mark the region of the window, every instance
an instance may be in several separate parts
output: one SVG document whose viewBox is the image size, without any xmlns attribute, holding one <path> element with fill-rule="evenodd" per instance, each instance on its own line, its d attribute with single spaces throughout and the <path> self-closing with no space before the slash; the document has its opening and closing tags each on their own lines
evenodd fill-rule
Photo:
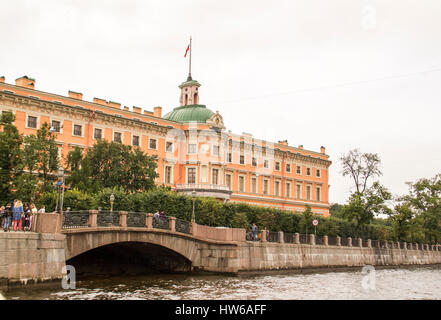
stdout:
<svg viewBox="0 0 441 320">
<path fill-rule="evenodd" d="M 149 142 L 149 148 L 152 149 L 157 149 L 157 140 L 155 139 L 150 139 Z"/>
<path fill-rule="evenodd" d="M 232 161 L 232 153 L 227 153 L 227 162 L 231 163 Z"/>
<path fill-rule="evenodd" d="M 306 168 L 306 174 L 307 176 L 311 176 L 311 168 Z"/>
<path fill-rule="evenodd" d="M 230 174 L 226 174 L 225 177 L 225 182 L 229 189 L 231 190 L 231 176 Z"/>
<path fill-rule="evenodd" d="M 307 186 L 306 189 L 306 198 L 307 200 L 311 200 L 311 186 Z"/>
<path fill-rule="evenodd" d="M 80 125 L 74 125 L 73 130 L 73 135 L 78 136 L 82 136 L 82 126 Z"/>
<path fill-rule="evenodd" d="M 51 125 L 52 131 L 55 132 L 60 133 L 61 131 L 61 122 L 56 120 L 52 120 Z"/>
<path fill-rule="evenodd" d="M 119 132 L 114 132 L 114 141 L 120 143 L 122 142 L 121 135 L 121 133 Z"/>
<path fill-rule="evenodd" d="M 286 172 L 291 172 L 291 165 L 290 164 L 286 164 Z"/>
<path fill-rule="evenodd" d="M 243 176 L 239 176 L 239 190 L 240 192 L 244 192 L 244 178 Z"/>
<path fill-rule="evenodd" d="M 166 152 L 172 153 L 173 151 L 173 142 L 166 142 Z"/>
<path fill-rule="evenodd" d="M 252 160 L 252 166 L 256 167 L 257 165 L 257 159 L 253 157 Z"/>
<path fill-rule="evenodd" d="M 244 155 L 240 155 L 240 164 L 243 164 L 241 165 L 245 164 L 245 159 Z"/>
<path fill-rule="evenodd" d="M 133 135 L 132 138 L 132 145 L 134 146 L 138 146 L 140 145 L 139 136 L 135 135 Z"/>
<path fill-rule="evenodd" d="M 275 195 L 278 196 L 280 195 L 280 183 L 279 181 L 275 181 Z"/>
<path fill-rule="evenodd" d="M 192 184 L 196 183 L 196 168 L 188 168 L 187 175 L 187 183 Z"/>
<path fill-rule="evenodd" d="M 217 169 L 212 169 L 212 184 L 213 184 L 217 185 L 218 183 L 219 170 Z"/>
<path fill-rule="evenodd" d="M 301 185 L 297 184 L 296 187 L 296 197 L 297 199 L 301 199 Z"/>
<path fill-rule="evenodd" d="M 280 171 L 280 162 L 275 162 L 275 169 L 276 171 Z"/>
<path fill-rule="evenodd" d="M 172 182 L 171 177 L 172 167 L 170 166 L 165 166 L 165 183 L 167 184 L 171 184 Z"/>
<path fill-rule="evenodd" d="M 321 177 L 321 174 L 320 169 L 316 169 L 316 177 Z"/>
<path fill-rule="evenodd" d="M 195 154 L 196 152 L 196 144 L 188 144 L 188 154 Z"/>
<path fill-rule="evenodd" d="M 264 181 L 263 188 L 263 194 L 268 194 L 269 180 L 265 179 Z"/>
<path fill-rule="evenodd" d="M 27 127 L 30 128 L 37 128 L 37 117 L 32 116 L 28 116 L 27 121 Z"/>
<path fill-rule="evenodd" d="M 317 201 L 321 201 L 321 189 L 322 188 L 318 187 L 316 189 L 316 199 Z"/>
<path fill-rule="evenodd" d="M 251 180 L 251 192 L 253 193 L 257 193 L 257 180 L 254 176 Z"/>
<path fill-rule="evenodd" d="M 98 140 L 101 139 L 102 139 L 102 129 L 96 128 L 94 130 L 94 139 Z"/>
<path fill-rule="evenodd" d="M 269 168 L 269 161 L 268 160 L 264 160 L 264 168 Z"/>
<path fill-rule="evenodd" d="M 291 197 L 291 183 L 286 183 L 285 188 L 285 196 L 287 197 Z"/>
<path fill-rule="evenodd" d="M 300 175 L 301 173 L 301 166 L 296 166 L 296 173 Z"/>
<path fill-rule="evenodd" d="M 219 154 L 219 146 L 214 145 L 213 148 L 213 155 L 218 156 Z"/>
</svg>

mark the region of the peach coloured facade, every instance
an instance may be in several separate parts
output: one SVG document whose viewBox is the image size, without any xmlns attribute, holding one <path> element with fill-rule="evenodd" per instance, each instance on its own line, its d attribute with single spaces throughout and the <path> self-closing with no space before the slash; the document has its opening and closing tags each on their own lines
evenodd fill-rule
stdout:
<svg viewBox="0 0 441 320">
<path fill-rule="evenodd" d="M 118 103 L 97 98 L 93 102 L 83 101 L 81 93 L 71 91 L 65 96 L 35 90 L 35 80 L 27 77 L 17 78 L 15 85 L 7 83 L 4 78 L 0 76 L 0 111 L 12 111 L 16 116 L 15 124 L 22 134 L 35 134 L 37 129 L 46 121 L 56 128 L 59 122 L 60 128 L 56 138 L 60 156 L 64 159 L 70 150 L 78 146 L 86 151 L 99 139 L 98 133 L 101 129 L 101 138 L 112 142 L 120 138 L 121 143 L 140 147 L 147 154 L 158 155 L 157 184 L 167 184 L 178 192 L 189 194 L 194 190 L 198 196 L 212 196 L 227 201 L 235 201 L 299 212 L 303 211 L 306 204 L 310 205 L 313 212 L 327 216 L 329 212 L 329 200 L 328 169 L 331 164 L 323 146 L 319 152 L 306 150 L 301 146 L 292 148 L 285 140 L 274 143 L 253 138 L 251 134 L 238 135 L 225 130 L 222 118 L 218 111 L 207 123 L 182 123 L 168 120 L 163 118 L 161 107 L 155 107 L 153 112 L 144 111 L 139 107 L 123 107 Z"/>
</svg>

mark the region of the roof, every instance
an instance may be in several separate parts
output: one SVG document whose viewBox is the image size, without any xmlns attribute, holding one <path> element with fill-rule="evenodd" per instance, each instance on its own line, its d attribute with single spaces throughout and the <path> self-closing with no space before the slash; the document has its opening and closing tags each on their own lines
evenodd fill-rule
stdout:
<svg viewBox="0 0 441 320">
<path fill-rule="evenodd" d="M 175 108 L 170 112 L 166 114 L 163 118 L 169 120 L 182 123 L 196 122 L 200 123 L 204 123 L 214 115 L 214 112 L 209 109 L 207 109 L 205 105 L 194 104 L 192 105 L 188 105 Z"/>
</svg>

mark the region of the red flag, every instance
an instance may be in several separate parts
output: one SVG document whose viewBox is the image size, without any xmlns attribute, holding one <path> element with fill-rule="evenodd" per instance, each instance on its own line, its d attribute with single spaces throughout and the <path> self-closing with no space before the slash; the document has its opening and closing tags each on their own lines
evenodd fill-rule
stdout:
<svg viewBox="0 0 441 320">
<path fill-rule="evenodd" d="M 190 46 L 189 44 L 188 46 L 185 53 L 184 58 L 185 58 L 189 50 Z"/>
</svg>

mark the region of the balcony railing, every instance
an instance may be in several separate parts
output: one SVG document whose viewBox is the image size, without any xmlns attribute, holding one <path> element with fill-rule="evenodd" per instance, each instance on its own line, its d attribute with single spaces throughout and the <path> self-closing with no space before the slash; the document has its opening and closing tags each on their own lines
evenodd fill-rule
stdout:
<svg viewBox="0 0 441 320">
<path fill-rule="evenodd" d="M 201 190 L 220 191 L 230 191 L 229 187 L 227 185 L 219 184 L 177 184 L 176 186 L 177 190 Z"/>
</svg>

